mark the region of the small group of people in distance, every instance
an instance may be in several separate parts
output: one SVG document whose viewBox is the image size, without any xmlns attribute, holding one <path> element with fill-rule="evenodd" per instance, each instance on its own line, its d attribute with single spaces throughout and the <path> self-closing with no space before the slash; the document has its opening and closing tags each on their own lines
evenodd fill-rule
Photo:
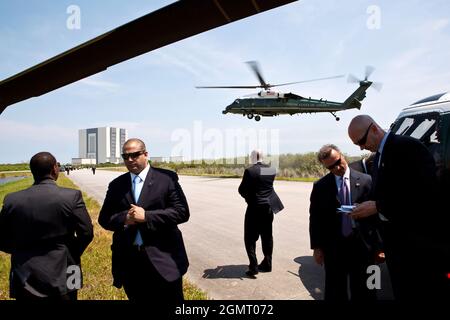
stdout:
<svg viewBox="0 0 450 320">
<path fill-rule="evenodd" d="M 449 282 L 446 278 L 448 253 L 442 251 L 445 231 L 434 225 L 439 223 L 437 217 L 430 218 L 437 210 L 436 170 L 433 158 L 423 144 L 418 140 L 384 131 L 370 116 L 360 115 L 351 120 L 348 130 L 349 138 L 362 149 L 374 152 L 369 161 L 363 161 L 349 165 L 338 147 L 332 144 L 325 145 L 318 151 L 318 161 L 330 172 L 314 183 L 310 199 L 310 242 L 314 260 L 325 268 L 325 300 L 374 301 L 377 293 L 367 286 L 367 267 L 381 262 L 384 256 L 388 267 L 394 296 L 398 300 L 440 299 L 449 296 Z M 183 300 L 182 276 L 187 272 L 189 264 L 181 232 L 177 226 L 188 221 L 190 216 L 189 206 L 175 172 L 153 167 L 148 163 L 148 152 L 143 140 L 132 138 L 124 143 L 122 156 L 128 172 L 110 182 L 98 219 L 99 224 L 105 229 L 113 232 L 112 253 L 113 286 L 123 289 L 130 300 L 179 305 Z M 41 152 L 31 157 L 30 166 L 35 183 L 28 189 L 6 195 L 0 215 L 0 250 L 11 254 L 10 296 L 19 300 L 76 300 L 78 287 L 68 286 L 68 267 L 77 266 L 81 271 L 80 258 L 93 238 L 93 225 L 79 191 L 56 186 L 59 170 L 57 160 L 49 152 Z M 252 165 L 245 170 L 238 192 L 245 199 L 247 206 L 244 222 L 244 242 L 249 261 L 247 276 L 254 279 L 259 272 L 271 272 L 273 245 L 272 226 L 275 214 L 285 208 L 274 189 L 275 169 L 263 163 L 262 151 L 256 150 L 251 153 Z M 263 258 L 259 265 L 256 253 L 256 243 L 261 236 Z M 340 207 L 353 205 L 354 209 L 348 214 L 338 211 Z"/>
</svg>

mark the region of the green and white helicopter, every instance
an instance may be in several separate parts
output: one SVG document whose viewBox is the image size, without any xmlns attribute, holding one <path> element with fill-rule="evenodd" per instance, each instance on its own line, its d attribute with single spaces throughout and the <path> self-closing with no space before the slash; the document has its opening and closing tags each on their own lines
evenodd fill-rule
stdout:
<svg viewBox="0 0 450 320">
<path fill-rule="evenodd" d="M 367 79 L 375 69 L 367 65 L 364 80 L 361 80 L 352 75 L 348 76 L 348 82 L 359 82 L 359 87 L 343 102 L 328 101 L 325 99 L 315 99 L 305 97 L 292 93 L 284 93 L 272 91 L 271 88 L 276 87 L 300 83 L 330 79 L 344 77 L 344 75 L 301 81 L 278 84 L 273 85 L 266 82 L 261 73 L 259 65 L 256 61 L 248 61 L 247 63 L 254 72 L 261 85 L 245 86 L 198 86 L 195 88 L 220 88 L 247 89 L 262 88 L 262 90 L 256 94 L 242 97 L 235 100 L 222 111 L 223 114 L 231 113 L 234 114 L 241 114 L 249 119 L 253 118 L 257 121 L 261 121 L 261 116 L 277 116 L 283 114 L 287 114 L 291 115 L 303 113 L 307 113 L 330 112 L 338 122 L 340 118 L 336 116 L 336 112 L 355 108 L 360 109 L 361 105 L 361 101 L 365 98 L 367 89 L 371 86 L 377 90 L 381 90 L 381 83 L 375 83 Z"/>
</svg>

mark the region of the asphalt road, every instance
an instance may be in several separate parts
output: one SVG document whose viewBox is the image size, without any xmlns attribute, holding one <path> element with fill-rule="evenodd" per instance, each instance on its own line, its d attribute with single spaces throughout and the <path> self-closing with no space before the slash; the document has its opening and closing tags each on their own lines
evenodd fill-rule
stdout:
<svg viewBox="0 0 450 320">
<path fill-rule="evenodd" d="M 276 215 L 273 224 L 274 248 L 272 273 L 259 273 L 256 279 L 248 278 L 245 274 L 248 262 L 243 239 L 244 214 L 246 206 L 245 202 L 239 195 L 237 191 L 241 179 L 230 179 L 184 176 L 180 176 L 180 183 L 188 200 L 191 216 L 188 222 L 179 226 L 182 231 L 190 263 L 186 278 L 208 293 L 209 298 L 238 300 L 252 299 L 256 300 L 291 299 L 310 300 L 323 298 L 324 273 L 322 268 L 314 263 L 309 245 L 309 234 L 308 230 L 309 220 L 309 197 L 312 187 L 312 183 L 281 181 L 275 181 L 275 188 L 285 206 L 284 210 Z M 102 203 L 105 196 L 108 183 L 122 173 L 101 170 L 97 170 L 94 176 L 90 170 L 77 170 L 70 173 L 69 177 L 84 191 Z M 263 258 L 259 240 L 257 246 L 258 259 Z"/>
</svg>

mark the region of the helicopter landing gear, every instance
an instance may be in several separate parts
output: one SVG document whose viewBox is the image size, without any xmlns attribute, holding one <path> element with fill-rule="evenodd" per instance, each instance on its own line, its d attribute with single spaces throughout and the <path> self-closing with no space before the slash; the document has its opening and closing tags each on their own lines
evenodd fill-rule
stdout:
<svg viewBox="0 0 450 320">
<path fill-rule="evenodd" d="M 335 118 L 337 122 L 338 120 L 339 122 L 340 118 L 336 116 L 334 112 L 330 112 Z"/>
<path fill-rule="evenodd" d="M 249 113 L 248 115 L 247 113 L 247 118 L 250 119 L 251 119 L 255 116 L 251 113 Z"/>
<path fill-rule="evenodd" d="M 256 116 L 255 117 L 255 121 L 260 121 L 261 119 L 262 118 L 258 115 Z"/>
</svg>

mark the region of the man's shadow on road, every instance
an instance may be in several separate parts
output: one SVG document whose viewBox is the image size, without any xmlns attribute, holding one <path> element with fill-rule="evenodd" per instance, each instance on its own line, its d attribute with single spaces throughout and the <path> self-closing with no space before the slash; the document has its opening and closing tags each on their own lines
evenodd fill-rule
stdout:
<svg viewBox="0 0 450 320">
<path fill-rule="evenodd" d="M 236 279 L 251 278 L 244 273 L 248 270 L 248 265 L 243 264 L 241 265 L 230 265 L 218 266 L 214 269 L 205 269 L 202 278 L 209 279 L 216 279 L 220 278 L 227 279 Z"/>
<path fill-rule="evenodd" d="M 298 275 L 303 284 L 310 294 L 315 300 L 324 300 L 325 271 L 323 267 L 317 265 L 312 256 L 302 256 L 294 259 L 294 261 L 300 264 Z M 381 272 L 381 290 L 376 290 L 377 300 L 393 300 L 392 286 L 391 288 L 389 273 L 385 262 L 379 265 Z"/>
<path fill-rule="evenodd" d="M 300 265 L 299 268 L 298 275 L 301 281 L 312 297 L 316 300 L 323 300 L 324 286 L 324 278 L 325 280 L 324 268 L 318 265 L 317 264 L 312 256 L 302 256 L 294 259 L 294 261 Z"/>
</svg>

